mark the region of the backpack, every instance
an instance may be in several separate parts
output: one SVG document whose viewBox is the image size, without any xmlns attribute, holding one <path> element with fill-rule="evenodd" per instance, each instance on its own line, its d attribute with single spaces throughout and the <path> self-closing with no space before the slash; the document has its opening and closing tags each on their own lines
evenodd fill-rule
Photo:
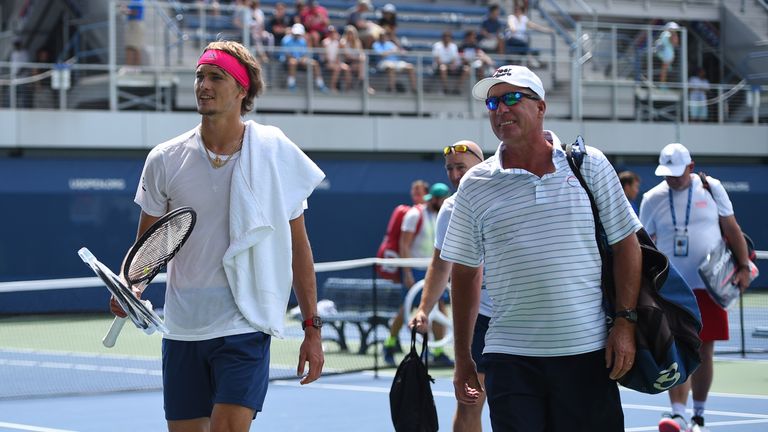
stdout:
<svg viewBox="0 0 768 432">
<path fill-rule="evenodd" d="M 667 257 L 658 250 L 646 230 L 642 228 L 636 233 L 642 252 L 641 285 L 636 308 L 638 316 L 635 335 L 636 343 L 636 353 L 633 367 L 618 381 L 623 386 L 643 393 L 656 394 L 667 390 L 676 385 L 684 383 L 701 363 L 699 352 L 701 323 L 699 308 L 692 290 L 674 267 L 670 265 Z M 612 255 L 593 195 L 580 171 L 586 148 L 580 135 L 573 145 L 563 145 L 570 167 L 589 197 L 591 203 L 596 230 L 596 239 L 602 262 L 602 274 L 603 306 L 609 331 L 612 326 L 615 309 L 615 288 L 613 276 Z"/>
<path fill-rule="evenodd" d="M 416 327 L 412 331 L 411 349 L 401 362 L 396 372 L 390 391 L 390 406 L 392 422 L 396 432 L 433 432 L 438 431 L 438 422 L 436 409 L 430 383 L 434 383 L 434 379 L 428 374 L 427 349 L 427 337 L 423 338 L 421 355 L 416 350 Z"/>
<path fill-rule="evenodd" d="M 391 215 L 388 223 L 386 232 L 378 249 L 376 257 L 381 258 L 399 258 L 399 247 L 402 223 L 405 215 L 412 207 L 404 204 L 396 206 Z M 399 267 L 388 265 L 376 265 L 376 272 L 378 277 L 400 283 L 400 272 Z M 416 227 L 415 233 L 418 234 L 422 224 L 423 214 L 422 205 L 414 206 L 420 210 L 420 215 Z"/>
</svg>

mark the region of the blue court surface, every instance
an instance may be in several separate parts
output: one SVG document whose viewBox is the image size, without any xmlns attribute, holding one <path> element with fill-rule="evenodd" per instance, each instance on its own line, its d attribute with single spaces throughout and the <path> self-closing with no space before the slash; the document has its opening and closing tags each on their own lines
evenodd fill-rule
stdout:
<svg viewBox="0 0 768 432">
<path fill-rule="evenodd" d="M 392 430 L 389 412 L 389 391 L 394 371 L 388 371 L 376 377 L 368 373 L 324 377 L 318 382 L 300 387 L 297 381 L 276 381 L 271 384 L 263 412 L 258 415 L 252 426 L 251 431 L 350 431 L 383 432 Z M 137 431 L 165 431 L 161 392 L 133 392 L 26 399 L 0 400 L 0 431 L 72 432 Z M 715 432 L 768 432 L 768 396 L 760 396 L 714 393 L 710 395 L 706 417 L 709 430 Z M 655 431 L 661 413 L 668 410 L 667 394 L 646 395 L 630 391 L 621 391 L 626 419 L 626 431 Z M 449 431 L 455 404 L 450 376 L 441 373 L 433 387 L 441 430 Z M 484 414 L 484 430 L 491 431 L 487 408 Z"/>
</svg>

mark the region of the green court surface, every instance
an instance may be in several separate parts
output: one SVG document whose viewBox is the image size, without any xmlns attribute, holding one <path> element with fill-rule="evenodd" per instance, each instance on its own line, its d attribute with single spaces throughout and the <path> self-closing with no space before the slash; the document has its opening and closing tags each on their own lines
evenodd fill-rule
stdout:
<svg viewBox="0 0 768 432">
<path fill-rule="evenodd" d="M 733 393 L 749 395 L 761 395 L 768 396 L 768 360 L 733 360 L 721 358 L 716 358 L 715 363 L 715 373 L 713 385 L 711 391 L 722 393 Z"/>
</svg>

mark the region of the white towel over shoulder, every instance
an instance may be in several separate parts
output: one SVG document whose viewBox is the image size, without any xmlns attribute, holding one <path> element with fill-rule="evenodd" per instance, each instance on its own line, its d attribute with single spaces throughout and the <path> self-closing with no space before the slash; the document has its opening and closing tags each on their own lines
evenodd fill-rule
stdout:
<svg viewBox="0 0 768 432">
<path fill-rule="evenodd" d="M 292 212 L 299 208 L 326 175 L 278 128 L 249 121 L 246 124 L 248 137 L 232 177 L 230 205 L 230 245 L 223 258 L 225 272 L 238 308 L 253 327 L 270 335 L 282 337 L 283 323 L 292 284 L 292 252 L 289 221 Z"/>
</svg>

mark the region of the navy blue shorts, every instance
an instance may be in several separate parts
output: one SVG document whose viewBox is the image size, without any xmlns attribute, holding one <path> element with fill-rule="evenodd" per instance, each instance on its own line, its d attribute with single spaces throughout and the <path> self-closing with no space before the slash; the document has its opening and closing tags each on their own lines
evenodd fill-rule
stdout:
<svg viewBox="0 0 768 432">
<path fill-rule="evenodd" d="M 558 431 L 591 432 L 624 432 L 624 419 L 617 383 L 609 378 L 609 369 L 605 367 L 604 350 L 578 355 L 555 357 L 530 357 L 492 353 L 485 353 L 486 374 L 485 383 L 493 430 L 501 430 L 507 432 L 545 432 Z"/>
<path fill-rule="evenodd" d="M 485 336 L 489 325 L 490 317 L 478 314 L 475 325 L 471 347 L 471 352 L 473 360 L 476 364 L 477 371 L 481 373 L 486 373 L 486 368 L 483 359 L 483 352 L 485 345 Z"/>
<path fill-rule="evenodd" d="M 199 341 L 181 341 L 162 339 L 164 402 L 166 420 L 185 420 L 211 416 L 214 404 L 222 403 L 238 405 L 253 409 L 255 413 L 261 411 L 268 387 L 270 348 L 271 337 L 261 332 L 255 332 Z"/>
</svg>

